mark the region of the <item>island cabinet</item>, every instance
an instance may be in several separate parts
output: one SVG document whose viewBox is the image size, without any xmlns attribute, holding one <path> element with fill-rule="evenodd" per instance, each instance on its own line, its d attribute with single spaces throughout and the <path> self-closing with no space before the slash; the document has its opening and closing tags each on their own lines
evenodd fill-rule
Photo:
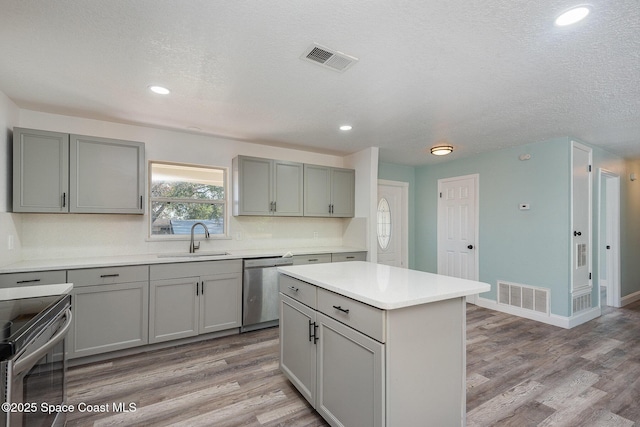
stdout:
<svg viewBox="0 0 640 427">
<path fill-rule="evenodd" d="M 489 285 L 363 262 L 279 267 L 280 312 L 280 366 L 283 373 L 326 421 L 333 426 L 463 426 L 466 419 L 465 296 L 489 290 Z M 406 282 L 415 279 L 415 287 Z"/>
<path fill-rule="evenodd" d="M 144 143 L 21 128 L 13 128 L 13 212 L 70 213 L 99 213 L 144 214 L 145 170 L 145 156 Z"/>
<path fill-rule="evenodd" d="M 68 336 L 69 359 L 140 346 L 148 343 L 148 319 L 149 281 L 148 266 L 121 266 L 113 267 L 68 270 L 68 282 L 73 283 L 72 298 L 72 326 Z"/>
<path fill-rule="evenodd" d="M 355 213 L 355 170 L 351 169 L 335 168 L 308 164 L 304 164 L 304 216 L 333 217 L 353 217 Z"/>
<path fill-rule="evenodd" d="M 269 159 L 244 156 L 239 156 L 233 159 L 233 190 L 234 198 L 233 211 L 234 215 L 289 216 L 303 216 L 303 164 L 299 163 Z"/>
<path fill-rule="evenodd" d="M 149 342 L 154 343 L 189 337 L 201 334 L 241 327 L 242 309 L 242 260 L 224 260 L 152 265 L 150 269 L 150 305 Z"/>
</svg>

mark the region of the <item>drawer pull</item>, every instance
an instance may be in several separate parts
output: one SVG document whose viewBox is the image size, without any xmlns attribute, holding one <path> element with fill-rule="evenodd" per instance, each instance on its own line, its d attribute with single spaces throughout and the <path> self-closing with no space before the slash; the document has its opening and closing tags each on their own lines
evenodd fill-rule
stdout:
<svg viewBox="0 0 640 427">
<path fill-rule="evenodd" d="M 296 292 L 296 294 L 299 290 L 300 289 L 293 286 L 289 286 L 288 288 L 294 292 Z"/>
<path fill-rule="evenodd" d="M 119 277 L 119 274 L 105 274 L 100 276 L 102 278 L 116 277 Z"/>
<path fill-rule="evenodd" d="M 18 281 L 15 283 L 19 284 L 28 283 L 40 282 L 42 280 L 40 279 L 32 279 L 30 280 L 24 280 Z"/>
<path fill-rule="evenodd" d="M 333 308 L 342 312 L 346 314 L 350 313 L 349 312 L 349 309 L 344 309 L 340 306 L 337 306 L 333 305 Z"/>
<path fill-rule="evenodd" d="M 346 259 L 355 259 L 355 256 L 347 256 Z"/>
<path fill-rule="evenodd" d="M 318 258 L 314 258 L 312 259 L 308 259 L 309 262 L 316 262 L 320 260 Z"/>
</svg>

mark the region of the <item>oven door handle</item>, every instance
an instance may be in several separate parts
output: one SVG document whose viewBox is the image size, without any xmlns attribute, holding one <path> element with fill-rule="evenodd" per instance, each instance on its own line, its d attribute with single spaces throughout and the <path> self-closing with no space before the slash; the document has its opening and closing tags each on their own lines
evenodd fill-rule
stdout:
<svg viewBox="0 0 640 427">
<path fill-rule="evenodd" d="M 65 314 L 67 320 L 62 328 L 45 344 L 27 356 L 14 363 L 13 370 L 13 375 L 18 375 L 24 371 L 31 368 L 36 362 L 49 352 L 49 350 L 56 346 L 60 342 L 64 339 L 71 325 L 72 317 L 71 309 L 66 309 Z"/>
</svg>

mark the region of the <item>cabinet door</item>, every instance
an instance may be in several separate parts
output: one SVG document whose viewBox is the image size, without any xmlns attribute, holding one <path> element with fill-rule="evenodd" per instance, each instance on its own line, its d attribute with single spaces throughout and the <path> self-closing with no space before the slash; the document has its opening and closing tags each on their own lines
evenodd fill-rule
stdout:
<svg viewBox="0 0 640 427">
<path fill-rule="evenodd" d="M 274 205 L 273 214 L 280 216 L 303 216 L 303 164 L 290 162 L 278 161 L 274 161 L 273 179 L 274 193 Z"/>
<path fill-rule="evenodd" d="M 318 375 L 316 409 L 331 425 L 342 426 L 365 426 L 380 427 L 384 425 L 384 345 L 320 313 L 317 313 L 318 332 L 319 336 L 317 362 Z"/>
<path fill-rule="evenodd" d="M 13 212 L 67 212 L 69 204 L 69 135 L 67 134 L 19 128 L 14 128 L 13 139 Z"/>
<path fill-rule="evenodd" d="M 267 159 L 240 156 L 236 158 L 237 165 L 233 165 L 235 170 L 237 167 L 237 178 L 234 182 L 234 204 L 237 203 L 237 213 L 234 206 L 234 215 L 271 215 L 272 211 L 271 179 L 273 163 L 274 161 Z M 234 178 L 236 175 L 236 171 L 234 171 Z"/>
<path fill-rule="evenodd" d="M 337 217 L 353 217 L 355 210 L 355 171 L 350 169 L 339 169 L 333 168 L 331 172 L 332 216 Z"/>
<path fill-rule="evenodd" d="M 69 334 L 69 357 L 80 357 L 143 345 L 148 343 L 148 282 L 131 283 L 91 286 L 76 288 L 72 291 L 73 327 Z"/>
<path fill-rule="evenodd" d="M 304 215 L 309 216 L 331 216 L 330 212 L 331 196 L 331 168 L 327 167 L 304 164 Z"/>
<path fill-rule="evenodd" d="M 282 371 L 311 405 L 315 407 L 316 387 L 316 347 L 313 336 L 315 329 L 315 311 L 304 305 L 280 293 L 280 364 Z"/>
<path fill-rule="evenodd" d="M 199 334 L 241 327 L 242 317 L 242 283 L 241 274 L 222 274 L 218 275 L 206 276 L 201 278 L 200 305 L 200 315 Z"/>
<path fill-rule="evenodd" d="M 70 174 L 71 202 L 70 211 L 81 213 L 117 213 L 144 214 L 145 164 L 144 144 L 139 142 L 124 141 L 102 138 L 71 135 L 70 150 Z"/>
<path fill-rule="evenodd" d="M 155 280 L 150 282 L 149 343 L 166 341 L 198 335 L 199 317 L 198 277 L 189 277 L 177 279 Z"/>
</svg>

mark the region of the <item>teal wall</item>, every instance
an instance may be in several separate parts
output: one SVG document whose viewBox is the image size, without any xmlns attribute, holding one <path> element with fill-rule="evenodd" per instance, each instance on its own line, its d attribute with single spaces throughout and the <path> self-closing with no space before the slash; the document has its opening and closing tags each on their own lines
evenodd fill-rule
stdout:
<svg viewBox="0 0 640 427">
<path fill-rule="evenodd" d="M 410 166 L 406 166 L 389 163 L 380 162 L 378 168 L 378 178 L 380 179 L 404 182 L 409 183 L 408 194 L 408 227 L 409 231 L 408 254 L 408 258 L 409 268 L 415 269 L 415 237 L 413 231 L 415 228 L 415 197 L 416 191 L 415 172 L 415 168 Z"/>
<path fill-rule="evenodd" d="M 386 163 L 380 163 L 378 178 L 408 182 L 410 187 L 410 268 L 437 273 L 437 210 L 438 198 L 437 183 L 438 179 L 474 174 L 479 174 L 479 279 L 492 285 L 492 290 L 481 295 L 485 298 L 496 300 L 496 281 L 501 280 L 551 289 L 551 313 L 561 316 L 571 316 L 570 269 L 571 219 L 570 214 L 571 138 L 557 138 L 548 141 L 503 149 L 477 155 L 473 157 L 414 168 Z M 593 302 L 597 303 L 601 267 L 598 263 L 598 250 L 602 242 L 598 232 L 598 226 L 602 213 L 600 209 L 598 170 L 602 168 L 620 176 L 621 190 L 621 296 L 640 292 L 640 214 L 640 160 L 628 161 L 599 148 L 592 146 L 593 152 L 593 242 L 592 246 Z M 529 203 L 532 208 L 527 211 L 519 211 L 518 203 Z M 639 179 L 631 183 L 628 178 L 630 172 L 635 172 Z M 531 154 L 531 160 L 519 161 L 520 154 Z"/>
<path fill-rule="evenodd" d="M 496 282 L 501 280 L 551 289 L 551 312 L 565 316 L 570 314 L 568 287 L 570 274 L 569 251 L 570 202 L 569 197 L 570 173 L 570 149 L 568 138 L 560 138 L 541 143 L 530 144 L 480 154 L 469 158 L 416 168 L 416 269 L 426 271 L 437 272 L 437 179 L 474 174 L 479 174 L 479 240 L 476 245 L 479 251 L 479 280 L 491 284 L 492 290 L 481 296 L 496 300 Z M 518 203 L 529 203 L 532 208 L 527 211 L 519 210 Z M 526 161 L 519 160 L 520 154 L 531 154 L 531 159 Z"/>
</svg>

